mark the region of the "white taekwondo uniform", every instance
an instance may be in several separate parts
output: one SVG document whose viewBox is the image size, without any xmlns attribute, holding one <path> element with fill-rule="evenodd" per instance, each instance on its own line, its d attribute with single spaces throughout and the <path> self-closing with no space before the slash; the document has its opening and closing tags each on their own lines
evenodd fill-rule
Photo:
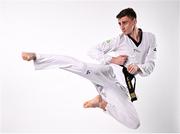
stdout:
<svg viewBox="0 0 180 134">
<path fill-rule="evenodd" d="M 106 109 L 106 113 L 108 113 L 114 118 L 121 123 L 130 128 L 138 128 L 140 124 L 139 118 L 137 113 L 133 105 L 128 96 L 127 91 L 127 87 L 125 83 L 124 76 L 122 73 L 122 67 L 114 64 L 109 64 L 112 57 L 109 53 L 114 52 L 118 55 L 129 55 L 128 60 L 125 66 L 127 66 L 132 63 L 138 65 L 141 70 L 140 75 L 144 76 L 148 75 L 153 71 L 155 64 L 156 44 L 154 35 L 150 33 L 142 32 L 142 37 L 138 47 L 134 43 L 132 39 L 126 35 L 122 34 L 117 37 L 102 43 L 90 50 L 89 55 L 93 58 L 101 62 L 103 64 L 92 64 L 83 62 L 78 60 L 71 57 L 59 55 L 36 54 L 37 56 L 36 60 L 34 61 L 35 69 L 39 70 L 51 68 L 57 68 L 66 70 L 72 72 L 90 80 L 95 86 L 98 92 L 101 96 L 107 103 Z"/>
</svg>

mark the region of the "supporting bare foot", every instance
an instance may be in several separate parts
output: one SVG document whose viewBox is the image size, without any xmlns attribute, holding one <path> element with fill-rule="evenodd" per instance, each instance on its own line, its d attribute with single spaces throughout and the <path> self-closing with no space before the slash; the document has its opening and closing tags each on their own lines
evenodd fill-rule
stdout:
<svg viewBox="0 0 180 134">
<path fill-rule="evenodd" d="M 104 110 L 105 112 L 105 108 L 107 104 L 107 102 L 106 102 L 102 99 L 100 95 L 97 95 L 96 97 L 90 100 L 85 102 L 84 104 L 84 108 L 94 108 L 98 107 Z"/>
<path fill-rule="evenodd" d="M 27 52 L 22 52 L 22 59 L 27 61 L 36 60 L 36 54 L 35 53 Z"/>
</svg>

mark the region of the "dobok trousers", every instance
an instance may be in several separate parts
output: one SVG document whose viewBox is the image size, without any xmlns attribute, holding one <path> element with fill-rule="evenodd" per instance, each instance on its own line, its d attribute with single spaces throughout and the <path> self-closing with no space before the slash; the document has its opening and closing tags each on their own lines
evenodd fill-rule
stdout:
<svg viewBox="0 0 180 134">
<path fill-rule="evenodd" d="M 35 69 L 38 70 L 53 68 L 57 68 L 66 70 L 79 75 L 91 81 L 95 86 L 99 94 L 107 103 L 105 112 L 109 114 L 115 119 L 119 122 L 130 128 L 131 128 L 135 129 L 139 127 L 140 123 L 137 113 L 134 107 L 127 94 L 127 89 L 117 80 L 114 72 L 112 67 L 109 65 L 91 64 L 80 61 L 71 57 L 59 55 L 58 55 L 37 54 L 37 58 L 34 62 Z"/>
</svg>

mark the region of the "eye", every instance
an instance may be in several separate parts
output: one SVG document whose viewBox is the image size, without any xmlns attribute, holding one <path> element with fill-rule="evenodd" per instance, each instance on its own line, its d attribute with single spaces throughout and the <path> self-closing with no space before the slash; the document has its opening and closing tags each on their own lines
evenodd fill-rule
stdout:
<svg viewBox="0 0 180 134">
<path fill-rule="evenodd" d="M 118 23 L 121 27 L 121 23 L 119 22 Z"/>
<path fill-rule="evenodd" d="M 125 25 L 129 22 L 125 21 L 124 20 L 123 25 Z"/>
</svg>

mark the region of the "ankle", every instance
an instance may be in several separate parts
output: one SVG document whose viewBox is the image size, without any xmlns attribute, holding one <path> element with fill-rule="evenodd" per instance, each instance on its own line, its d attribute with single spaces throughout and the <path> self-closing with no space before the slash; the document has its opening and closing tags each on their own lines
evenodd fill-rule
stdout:
<svg viewBox="0 0 180 134">
<path fill-rule="evenodd" d="M 105 109 L 107 104 L 108 103 L 104 100 L 103 100 L 101 96 L 99 94 L 99 108 L 103 109 L 105 111 L 107 110 Z"/>
<path fill-rule="evenodd" d="M 32 58 L 35 62 L 36 58 L 36 54 L 35 53 L 31 54 L 34 56 Z"/>
</svg>

